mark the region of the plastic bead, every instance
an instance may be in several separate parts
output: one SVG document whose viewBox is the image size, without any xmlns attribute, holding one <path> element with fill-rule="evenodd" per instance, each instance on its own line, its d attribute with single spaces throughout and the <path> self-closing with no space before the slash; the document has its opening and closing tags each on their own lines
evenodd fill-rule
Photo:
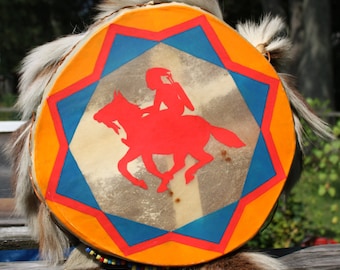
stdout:
<svg viewBox="0 0 340 270">
<path fill-rule="evenodd" d="M 150 266 L 150 267 L 142 265 L 136 264 L 122 260 L 111 258 L 106 258 L 97 253 L 93 250 L 90 248 L 89 247 L 85 248 L 85 250 L 88 254 L 95 257 L 95 259 L 102 263 L 110 265 L 127 265 L 132 270 L 161 270 L 165 268 L 163 268 L 156 267 Z"/>
</svg>

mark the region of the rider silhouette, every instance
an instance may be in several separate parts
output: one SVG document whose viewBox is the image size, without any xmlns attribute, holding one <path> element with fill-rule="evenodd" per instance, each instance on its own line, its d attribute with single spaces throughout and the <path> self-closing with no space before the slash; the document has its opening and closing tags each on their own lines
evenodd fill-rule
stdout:
<svg viewBox="0 0 340 270">
<path fill-rule="evenodd" d="M 212 135 L 218 141 L 227 147 L 238 148 L 245 146 L 244 142 L 234 133 L 227 129 L 213 125 L 199 115 L 183 115 L 185 108 L 193 111 L 194 107 L 185 93 L 180 84 L 174 81 L 169 70 L 157 67 L 149 69 L 146 74 L 147 87 L 155 91 L 154 105 L 142 110 L 137 104 L 129 102 L 120 92 L 114 92 L 113 100 L 96 112 L 93 118 L 100 123 L 104 123 L 107 127 L 112 128 L 118 135 L 120 127 L 126 132 L 126 138 L 120 139 L 128 148 L 124 155 L 117 163 L 117 168 L 122 175 L 133 184 L 144 189 L 148 188 L 147 184 L 144 179 L 138 178 L 129 171 L 128 164 L 141 157 L 148 172 L 162 180 L 156 192 L 163 192 L 167 190 L 169 182 L 174 178 L 176 173 L 185 168 L 185 183 L 190 183 L 195 177 L 196 172 L 207 164 L 214 160 L 214 156 L 204 150 Z M 172 156 L 174 165 L 165 172 L 159 170 L 157 164 L 153 159 L 153 155 L 163 155 Z M 193 164 L 186 164 L 186 158 L 189 155 L 197 161 Z M 167 109 L 160 108 L 163 103 Z M 114 123 L 118 121 L 120 126 Z M 144 112 L 149 115 L 143 116 Z"/>
<path fill-rule="evenodd" d="M 175 82 L 172 77 L 170 70 L 163 68 L 150 68 L 146 73 L 146 80 L 148 88 L 154 91 L 156 91 L 153 105 L 142 110 L 145 113 L 156 114 L 160 111 L 170 113 L 173 117 L 177 116 L 181 116 L 186 108 L 192 111 L 194 110 L 194 107 L 182 88 L 179 83 Z M 161 106 L 162 102 L 167 108 L 166 110 L 161 110 Z"/>
</svg>

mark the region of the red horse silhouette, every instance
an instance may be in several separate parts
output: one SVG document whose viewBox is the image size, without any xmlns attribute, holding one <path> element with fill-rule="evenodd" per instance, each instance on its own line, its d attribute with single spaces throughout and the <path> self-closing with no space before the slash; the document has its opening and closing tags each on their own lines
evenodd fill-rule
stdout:
<svg viewBox="0 0 340 270">
<path fill-rule="evenodd" d="M 119 135 L 119 126 L 113 122 L 118 121 L 120 125 L 125 131 L 127 135 L 127 139 L 122 139 L 122 142 L 127 145 L 129 149 L 118 163 L 118 169 L 124 177 L 125 177 L 135 185 L 147 189 L 145 181 L 137 178 L 130 173 L 127 168 L 128 163 L 140 157 L 141 157 L 147 170 L 162 180 L 157 192 L 163 192 L 167 190 L 167 186 L 169 182 L 179 170 L 185 167 L 185 159 L 189 154 L 198 161 L 184 172 L 187 185 L 192 181 L 197 170 L 213 160 L 213 156 L 203 150 L 211 135 L 220 142 L 229 147 L 241 148 L 245 145 L 234 133 L 226 129 L 210 125 L 206 120 L 199 116 L 175 114 L 172 108 L 161 110 L 156 110 L 152 113 L 145 115 L 145 112 L 150 112 L 154 110 L 153 106 L 146 109 L 142 109 L 130 102 L 119 92 L 115 92 L 112 101 L 101 109 L 94 115 L 94 119 L 112 129 Z M 153 159 L 152 154 L 173 155 L 174 165 L 169 171 L 163 173 L 159 171 Z M 180 111 L 177 107 L 175 111 L 179 112 L 187 106 L 194 108 L 189 100 L 185 98 Z M 185 95 L 184 91 L 178 97 Z"/>
</svg>

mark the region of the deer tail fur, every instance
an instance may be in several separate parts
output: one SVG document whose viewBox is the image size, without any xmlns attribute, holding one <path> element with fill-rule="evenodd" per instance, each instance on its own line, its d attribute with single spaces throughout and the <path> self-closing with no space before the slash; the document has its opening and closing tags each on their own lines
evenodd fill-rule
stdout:
<svg viewBox="0 0 340 270">
<path fill-rule="evenodd" d="M 285 33 L 286 25 L 283 20 L 279 16 L 273 17 L 268 15 L 263 17 L 259 23 L 249 22 L 241 23 L 236 26 L 237 31 L 268 59 L 276 70 L 277 71 L 288 98 L 293 111 L 293 115 L 297 139 L 301 149 L 303 149 L 303 142 L 305 137 L 305 133 L 300 120 L 304 120 L 314 133 L 324 139 L 330 140 L 335 139 L 328 125 L 314 113 L 296 89 L 294 76 L 282 72 L 282 68 L 286 63 L 290 61 L 292 57 L 291 52 L 292 45 L 289 39 Z"/>
<path fill-rule="evenodd" d="M 31 162 L 30 145 L 30 135 L 31 127 L 34 116 L 33 115 L 40 103 L 45 89 L 51 78 L 64 58 L 80 40 L 84 36 L 81 34 L 62 38 L 36 48 L 23 60 L 20 72 L 19 92 L 20 94 L 16 106 L 22 117 L 22 120 L 26 120 L 26 123 L 13 133 L 10 142 L 7 147 L 6 151 L 13 161 L 13 180 L 15 188 L 16 213 L 27 218 L 27 222 L 32 234 L 33 239 L 40 242 L 40 250 L 43 259 L 47 259 L 52 263 L 56 263 L 64 259 L 63 250 L 69 246 L 66 238 L 57 226 L 53 222 L 46 207 L 38 198 L 32 186 L 30 175 Z"/>
<path fill-rule="evenodd" d="M 22 62 L 20 71 L 19 72 L 20 77 L 19 86 L 19 92 L 20 94 L 16 106 L 22 116 L 23 121 L 29 119 L 35 111 L 40 103 L 45 89 L 51 78 L 63 60 L 76 44 L 83 38 L 84 34 L 76 34 L 61 38 L 38 47 L 34 49 L 26 56 Z"/>
<path fill-rule="evenodd" d="M 34 239 L 37 239 L 38 232 L 37 223 L 38 210 L 40 202 L 34 192 L 30 179 L 30 174 L 29 170 L 31 163 L 29 149 L 29 141 L 30 123 L 28 122 L 23 125 L 11 135 L 11 139 L 5 150 L 8 156 L 13 158 L 12 167 L 13 172 L 12 181 L 15 187 L 15 214 L 26 217 Z"/>
<path fill-rule="evenodd" d="M 31 123 L 27 122 L 21 126 L 18 130 L 13 133 L 11 140 L 6 149 L 7 154 L 13 158 L 13 181 L 15 185 L 15 214 L 25 217 L 33 239 L 39 243 L 40 251 L 42 258 L 47 260 L 54 264 L 58 263 L 64 259 L 64 252 L 69 246 L 67 238 L 55 224 L 52 220 L 49 212 L 46 206 L 38 198 L 32 186 L 30 176 L 31 158 L 29 150 L 30 138 L 30 133 Z"/>
</svg>

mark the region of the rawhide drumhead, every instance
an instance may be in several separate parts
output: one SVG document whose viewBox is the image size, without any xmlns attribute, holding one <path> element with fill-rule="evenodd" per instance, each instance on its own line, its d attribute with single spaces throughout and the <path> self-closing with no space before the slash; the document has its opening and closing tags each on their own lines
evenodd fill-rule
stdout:
<svg viewBox="0 0 340 270">
<path fill-rule="evenodd" d="M 233 29 L 215 17 L 200 9 L 181 4 L 158 4 L 120 11 L 92 28 L 84 40 L 75 46 L 52 78 L 46 90 L 32 129 L 32 177 L 37 194 L 44 201 L 59 224 L 90 247 L 105 254 L 140 263 L 163 266 L 181 266 L 203 263 L 228 253 L 241 246 L 254 236 L 264 223 L 280 195 L 292 163 L 296 142 L 291 108 L 277 73 L 265 58 Z"/>
</svg>

